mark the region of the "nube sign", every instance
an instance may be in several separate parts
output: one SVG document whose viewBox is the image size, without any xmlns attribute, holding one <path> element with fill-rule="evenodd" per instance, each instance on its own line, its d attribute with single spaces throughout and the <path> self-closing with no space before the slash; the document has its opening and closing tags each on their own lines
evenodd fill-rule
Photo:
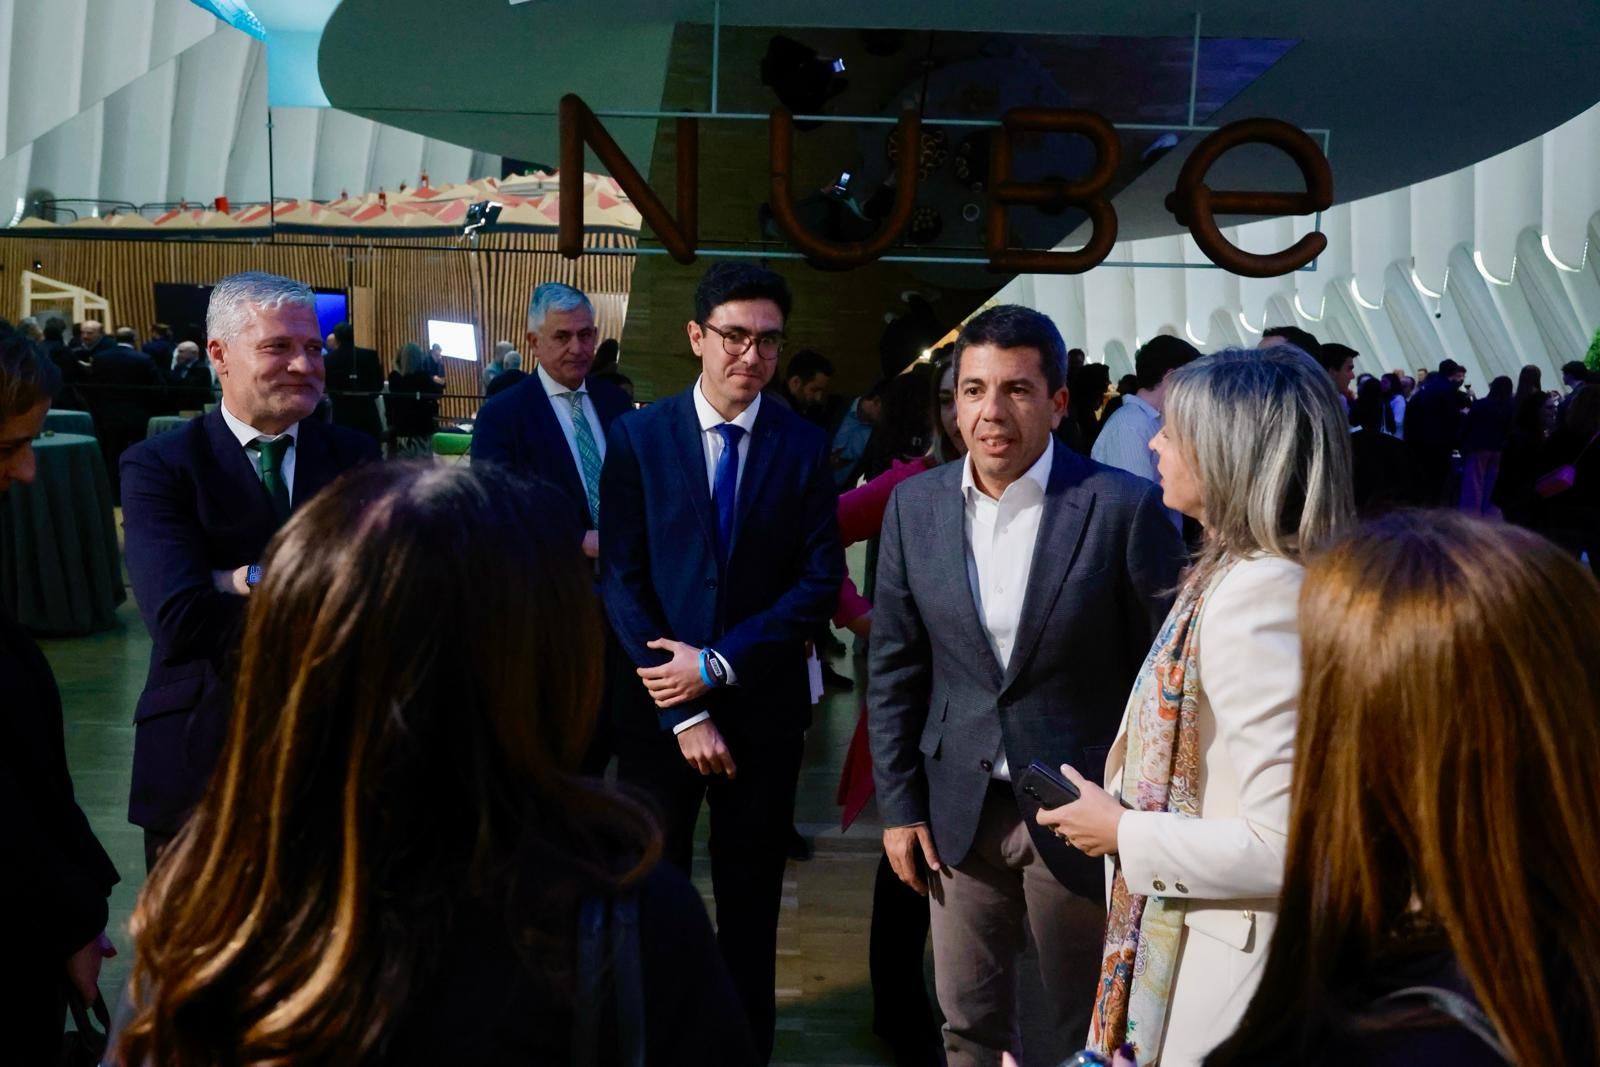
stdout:
<svg viewBox="0 0 1600 1067">
<path fill-rule="evenodd" d="M 1106 259 L 1117 239 L 1118 219 L 1105 194 L 1116 172 L 1121 150 L 1115 127 L 1100 114 L 1079 109 L 1021 108 L 1007 112 L 993 141 L 985 248 L 990 270 L 1007 273 L 1072 274 L 1086 272 Z M 1279 120 L 1257 118 L 1233 122 L 1205 136 L 1186 161 L 1165 206 L 1213 263 L 1234 274 L 1250 277 L 1276 277 L 1304 267 L 1326 249 L 1327 237 L 1315 230 L 1277 253 L 1253 254 L 1234 246 L 1221 232 L 1216 215 L 1304 215 L 1328 209 L 1334 200 L 1329 163 L 1316 142 L 1300 129 Z M 695 261 L 698 236 L 698 119 L 677 118 L 676 216 L 669 212 L 583 100 L 569 93 L 560 103 L 561 145 L 558 251 L 571 260 L 583 254 L 583 178 L 585 145 L 596 154 L 674 259 L 686 265 Z M 870 240 L 845 243 L 826 241 L 808 230 L 797 217 L 792 191 L 793 121 L 789 111 L 778 109 L 769 116 L 770 204 L 775 221 L 793 244 L 810 259 L 832 269 L 849 269 L 873 262 L 888 252 L 904 231 L 915 209 L 920 119 L 914 111 L 904 112 L 898 125 L 897 180 L 893 210 Z M 1089 174 L 1075 181 L 1022 182 L 1010 179 L 1011 138 L 1020 134 L 1078 135 L 1087 138 L 1095 148 L 1095 165 Z M 1204 183 L 1209 170 L 1223 154 L 1244 144 L 1263 144 L 1284 152 L 1299 168 L 1306 188 L 1302 193 L 1214 190 Z M 1079 206 L 1093 224 L 1088 242 L 1074 252 L 1009 248 L 1007 211 L 1014 205 Z"/>
</svg>

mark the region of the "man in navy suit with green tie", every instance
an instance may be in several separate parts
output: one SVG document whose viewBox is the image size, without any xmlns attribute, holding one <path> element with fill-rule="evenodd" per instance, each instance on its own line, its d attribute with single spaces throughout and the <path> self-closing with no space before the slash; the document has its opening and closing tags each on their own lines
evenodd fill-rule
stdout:
<svg viewBox="0 0 1600 1067">
<path fill-rule="evenodd" d="M 783 278 L 753 264 L 718 263 L 701 278 L 687 335 L 703 371 L 692 387 L 612 424 L 600 486 L 605 519 L 600 528 L 601 587 L 608 616 L 649 700 L 618 724 L 618 777 L 651 793 L 662 815 L 668 858 L 688 871 L 701 801 L 710 803 L 711 863 L 720 947 L 740 993 L 764 1064 L 773 1045 L 776 933 L 803 741 L 811 710 L 806 641 L 830 618 L 844 572 L 826 434 L 779 404 L 764 403 L 761 392 L 778 366 L 791 299 Z"/>
</svg>

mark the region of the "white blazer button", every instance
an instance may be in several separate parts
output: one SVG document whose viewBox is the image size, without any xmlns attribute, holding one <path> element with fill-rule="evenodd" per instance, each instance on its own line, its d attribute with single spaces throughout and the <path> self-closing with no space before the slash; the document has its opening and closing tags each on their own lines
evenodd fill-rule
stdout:
<svg viewBox="0 0 1600 1067">
<path fill-rule="evenodd" d="M 1152 882 L 1153 889 L 1157 892 L 1163 892 L 1167 889 L 1164 881 L 1157 879 Z"/>
</svg>

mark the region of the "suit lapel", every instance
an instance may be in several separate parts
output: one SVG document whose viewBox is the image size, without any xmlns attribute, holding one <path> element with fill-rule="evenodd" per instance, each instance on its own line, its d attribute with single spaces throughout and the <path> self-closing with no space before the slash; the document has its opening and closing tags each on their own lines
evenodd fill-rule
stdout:
<svg viewBox="0 0 1600 1067">
<path fill-rule="evenodd" d="M 219 409 L 203 416 L 208 442 L 221 475 L 221 490 L 237 502 L 239 515 L 251 525 L 273 530 L 277 525 L 271 505 L 253 461 L 225 423 Z"/>
<path fill-rule="evenodd" d="M 673 448 L 677 454 L 687 495 L 713 557 L 717 554 L 717 520 L 713 508 L 706 470 L 706 459 L 699 422 L 691 395 L 686 391 L 665 402 L 676 405 L 669 420 Z"/>
<path fill-rule="evenodd" d="M 961 489 L 961 472 L 965 463 L 952 463 L 946 468 L 952 475 L 945 475 L 947 486 L 937 497 L 934 550 L 937 557 L 933 562 L 932 573 L 950 576 L 949 594 L 961 626 L 969 635 L 968 643 L 974 647 L 986 666 L 992 685 L 998 687 L 1002 672 L 977 609 L 968 566 L 969 550 L 965 526 L 965 499 Z"/>
<path fill-rule="evenodd" d="M 1010 687 L 1028 661 L 1041 636 L 1045 622 L 1053 608 L 1075 557 L 1092 509 L 1093 495 L 1078 488 L 1084 473 L 1084 461 L 1060 442 L 1054 442 L 1052 466 L 1016 639 L 1002 688 Z"/>
<path fill-rule="evenodd" d="M 297 509 L 314 496 L 331 481 L 336 474 L 331 461 L 331 440 L 314 421 L 308 419 L 301 422 L 295 448 L 297 452 L 294 484 L 291 496 L 293 507 Z"/>
<path fill-rule="evenodd" d="M 755 424 L 749 437 L 743 472 L 740 476 L 737 496 L 734 544 L 728 555 L 731 560 L 732 550 L 736 550 L 756 504 L 769 480 L 769 472 L 783 435 L 775 423 L 779 417 L 770 402 L 764 400 L 757 414 Z"/>
</svg>

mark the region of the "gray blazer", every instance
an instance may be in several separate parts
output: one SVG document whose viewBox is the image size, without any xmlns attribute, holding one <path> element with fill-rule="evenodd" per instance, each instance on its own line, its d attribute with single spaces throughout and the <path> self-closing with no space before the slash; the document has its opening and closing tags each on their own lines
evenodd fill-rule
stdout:
<svg viewBox="0 0 1600 1067">
<path fill-rule="evenodd" d="M 1185 551 L 1152 482 L 1093 462 L 1057 441 L 1024 605 L 1009 667 L 1002 671 L 981 624 L 968 578 L 961 463 L 952 463 L 900 484 L 890 498 L 881 537 L 870 649 L 869 730 L 879 808 L 887 827 L 929 822 L 942 863 L 960 864 L 973 843 L 996 751 L 1002 739 L 1013 780 L 1036 758 L 1053 767 L 1070 762 L 1090 781 L 1099 782 L 1133 682 L 1170 607 Z M 1032 822 L 1036 806 L 1017 796 L 1039 852 L 1060 881 L 1096 900 L 1103 892 L 1103 868 Z"/>
</svg>

